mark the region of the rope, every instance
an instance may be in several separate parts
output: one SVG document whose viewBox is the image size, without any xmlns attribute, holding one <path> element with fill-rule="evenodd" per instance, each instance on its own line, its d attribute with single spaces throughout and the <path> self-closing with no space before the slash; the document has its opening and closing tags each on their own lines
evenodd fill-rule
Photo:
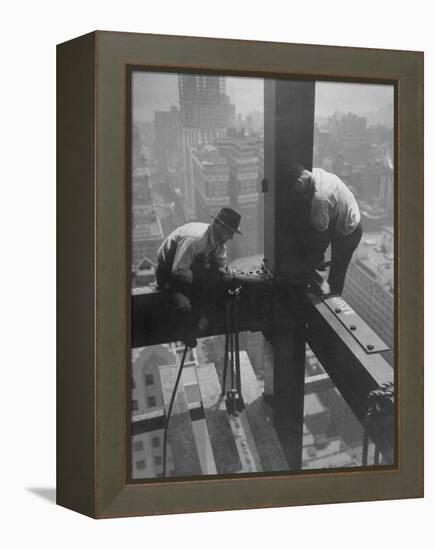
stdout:
<svg viewBox="0 0 434 550">
<path fill-rule="evenodd" d="M 241 379 L 240 356 L 239 340 L 238 321 L 237 298 L 236 296 L 233 301 L 233 307 L 232 305 L 233 315 L 233 320 L 232 324 L 234 336 L 235 355 L 236 387 L 240 397 L 241 395 Z"/>
<path fill-rule="evenodd" d="M 167 440 L 168 428 L 171 414 L 177 390 L 181 377 L 188 348 L 186 344 L 185 346 L 180 366 L 174 388 L 172 394 L 169 406 L 164 430 L 163 445 L 163 477 L 167 476 L 166 475 L 167 449 Z"/>
<path fill-rule="evenodd" d="M 241 394 L 241 377 L 240 360 L 239 337 L 238 321 L 237 300 L 241 287 L 241 286 L 228 290 L 228 296 L 226 300 L 225 307 L 226 330 L 225 337 L 225 349 L 222 388 L 221 395 L 226 395 L 226 405 L 230 414 L 236 414 L 237 410 L 242 410 L 243 406 Z M 229 363 L 230 361 L 230 390 L 226 393 L 227 378 Z"/>
<path fill-rule="evenodd" d="M 368 461 L 369 436 L 370 421 L 372 416 L 372 412 L 370 408 L 365 416 L 364 423 L 363 441 L 362 462 L 362 466 L 366 466 Z"/>
<path fill-rule="evenodd" d="M 392 382 L 386 382 L 368 394 L 368 410 L 365 416 L 364 423 L 363 443 L 362 460 L 362 466 L 366 466 L 368 461 L 369 434 L 370 426 L 374 416 L 380 416 L 388 413 L 392 405 L 392 401 L 394 394 L 394 386 Z M 374 456 L 374 465 L 379 465 L 379 450 L 377 445 L 375 445 Z"/>
<path fill-rule="evenodd" d="M 224 396 L 226 389 L 226 381 L 228 364 L 229 342 L 229 323 L 228 319 L 229 311 L 229 305 L 227 301 L 225 305 L 226 315 L 226 328 L 225 341 L 224 362 L 223 375 L 222 386 L 222 390 L 221 395 Z"/>
</svg>

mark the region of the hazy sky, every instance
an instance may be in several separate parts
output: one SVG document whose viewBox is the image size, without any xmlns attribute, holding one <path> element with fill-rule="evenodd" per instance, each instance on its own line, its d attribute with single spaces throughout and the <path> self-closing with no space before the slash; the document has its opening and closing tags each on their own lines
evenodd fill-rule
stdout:
<svg viewBox="0 0 434 550">
<path fill-rule="evenodd" d="M 393 103 L 393 87 L 373 84 L 317 82 L 316 87 L 315 112 L 317 116 L 326 117 L 337 111 L 350 112 L 363 115 L 376 111 L 390 108 Z M 133 74 L 133 98 L 134 120 L 153 120 L 155 110 L 168 110 L 171 105 L 179 106 L 178 83 L 177 74 L 138 71 Z M 232 103 L 236 104 L 236 111 L 244 116 L 252 110 L 263 111 L 263 79 L 245 77 L 241 78 L 226 77 L 226 89 Z M 390 127 L 394 121 L 391 116 Z"/>
<path fill-rule="evenodd" d="M 316 86 L 315 109 L 315 113 L 319 116 L 329 116 L 336 111 L 351 112 L 358 114 L 364 114 L 374 111 L 382 110 L 393 105 L 393 86 L 389 85 L 351 83 L 317 82 Z M 393 117 L 390 121 L 391 126 L 393 123 Z"/>
</svg>

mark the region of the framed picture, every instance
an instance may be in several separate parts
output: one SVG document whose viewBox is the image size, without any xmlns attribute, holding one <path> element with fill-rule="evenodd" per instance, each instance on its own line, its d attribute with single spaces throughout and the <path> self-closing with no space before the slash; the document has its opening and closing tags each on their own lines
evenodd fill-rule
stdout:
<svg viewBox="0 0 434 550">
<path fill-rule="evenodd" d="M 96 518 L 417 497 L 423 494 L 423 53 L 107 32 L 96 32 L 58 45 L 58 276 L 59 288 L 58 365 L 58 504 Z"/>
</svg>

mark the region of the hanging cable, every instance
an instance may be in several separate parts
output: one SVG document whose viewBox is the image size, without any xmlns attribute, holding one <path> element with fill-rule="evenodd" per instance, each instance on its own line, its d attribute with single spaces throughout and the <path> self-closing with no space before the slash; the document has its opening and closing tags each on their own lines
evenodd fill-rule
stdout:
<svg viewBox="0 0 434 550">
<path fill-rule="evenodd" d="M 242 287 L 241 285 L 235 288 L 229 288 L 227 291 L 228 294 L 225 305 L 226 328 L 224 366 L 223 373 L 222 390 L 221 395 L 226 395 L 226 405 L 229 413 L 235 415 L 244 408 L 244 405 L 241 393 L 241 380 L 240 357 L 239 341 L 237 301 L 239 295 Z M 230 359 L 230 388 L 226 393 L 227 373 Z"/>
<path fill-rule="evenodd" d="M 167 440 L 168 428 L 171 414 L 177 390 L 181 377 L 183 369 L 188 348 L 188 345 L 185 346 L 180 366 L 178 372 L 171 398 L 168 410 L 164 429 L 163 444 L 163 477 L 167 476 L 166 475 L 167 449 Z"/>
<path fill-rule="evenodd" d="M 368 409 L 364 421 L 363 445 L 362 456 L 362 466 L 368 466 L 368 453 L 370 437 L 371 425 L 374 422 L 375 418 L 393 412 L 394 384 L 391 382 L 385 382 L 376 389 L 370 392 L 368 396 Z M 375 443 L 373 464 L 378 466 L 380 452 L 378 447 Z"/>
</svg>

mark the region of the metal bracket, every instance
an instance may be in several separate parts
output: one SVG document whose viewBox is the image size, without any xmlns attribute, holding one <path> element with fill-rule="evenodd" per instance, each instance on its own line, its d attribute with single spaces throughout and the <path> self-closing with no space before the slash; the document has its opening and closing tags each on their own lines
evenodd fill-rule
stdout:
<svg viewBox="0 0 434 550">
<path fill-rule="evenodd" d="M 368 354 L 383 352 L 391 349 L 387 345 L 360 317 L 347 303 L 342 297 L 338 296 L 323 297 L 324 303 Z"/>
</svg>

